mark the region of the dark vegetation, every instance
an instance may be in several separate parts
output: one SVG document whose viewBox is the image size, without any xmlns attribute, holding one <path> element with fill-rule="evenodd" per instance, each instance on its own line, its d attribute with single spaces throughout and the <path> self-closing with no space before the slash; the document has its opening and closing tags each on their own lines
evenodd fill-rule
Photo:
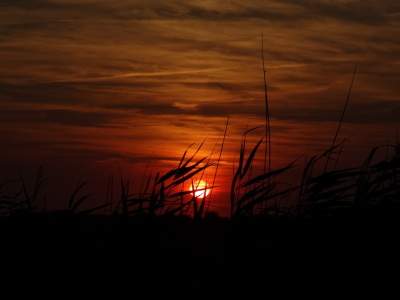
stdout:
<svg viewBox="0 0 400 300">
<path fill-rule="evenodd" d="M 184 184 L 194 186 L 194 178 L 201 177 L 208 168 L 214 168 L 216 177 L 225 139 L 228 121 L 220 143 L 212 150 L 220 156 L 213 161 L 211 155 L 197 159 L 201 144 L 192 156 L 185 152 L 177 167 L 164 174 L 149 175 L 140 192 L 132 195 L 129 191 L 129 182 L 120 177 L 120 198 L 89 209 L 79 209 L 90 195 L 81 194 L 82 183 L 72 195 L 65 211 L 46 211 L 45 199 L 41 197 L 43 177 L 41 168 L 31 190 L 22 176 L 17 180 L 3 183 L 0 187 L 0 228 L 3 293 L 21 294 L 96 298 L 100 297 L 154 299 L 158 296 L 190 299 L 219 298 L 233 299 L 280 298 L 292 295 L 331 295 L 335 293 L 382 293 L 394 291 L 398 285 L 400 209 L 400 144 L 374 148 L 361 166 L 337 169 L 343 143 L 336 143 L 337 132 L 330 148 L 324 153 L 310 157 L 304 165 L 295 161 L 282 168 L 270 170 L 270 147 L 269 112 L 266 110 L 266 136 L 260 139 L 250 151 L 246 149 L 248 136 L 254 129 L 247 130 L 243 135 L 239 156 L 232 180 L 230 201 L 231 213 L 229 218 L 217 216 L 211 204 L 213 182 L 210 195 L 201 199 L 195 198 L 190 190 L 181 188 Z M 253 173 L 253 162 L 264 140 L 266 146 L 264 171 L 257 175 Z M 289 171 L 300 167 L 300 180 L 291 187 L 281 185 L 281 179 Z M 19 183 L 19 188 L 15 193 L 9 188 Z M 382 149 L 385 155 L 376 156 Z"/>
<path fill-rule="evenodd" d="M 124 192 L 126 187 L 121 180 L 120 210 L 110 214 L 102 213 L 105 205 L 84 211 L 76 210 L 88 195 L 78 196 L 79 190 L 71 196 L 69 209 L 62 211 L 44 211 L 38 206 L 35 192 L 30 196 L 24 184 L 21 192 L 12 199 L 2 193 L 3 215 L 0 219 L 1 251 L 4 290 L 16 294 L 24 293 L 42 295 L 56 293 L 60 295 L 94 297 L 107 295 L 111 297 L 143 294 L 147 297 L 170 296 L 189 299 L 198 299 L 211 296 L 255 298 L 260 292 L 264 295 L 309 294 L 325 291 L 330 293 L 347 290 L 360 291 L 380 290 L 384 293 L 397 287 L 399 261 L 400 183 L 397 170 L 400 166 L 399 146 L 391 146 L 393 153 L 381 161 L 372 163 L 373 156 L 378 149 L 374 149 L 362 167 L 328 171 L 311 177 L 313 166 L 327 154 L 312 157 L 305 166 L 300 184 L 292 188 L 274 191 L 278 185 L 277 178 L 293 165 L 241 181 L 250 168 L 248 160 L 238 167 L 232 187 L 232 214 L 230 218 L 220 217 L 208 208 L 206 199 L 199 201 L 186 191 L 169 194 L 167 189 L 182 179 L 189 180 L 191 174 L 203 167 L 191 168 L 185 163 L 163 176 L 157 176 L 150 193 L 129 196 Z M 281 207 L 279 201 L 289 196 L 296 200 L 294 207 Z M 35 184 L 40 185 L 40 177 Z"/>
</svg>

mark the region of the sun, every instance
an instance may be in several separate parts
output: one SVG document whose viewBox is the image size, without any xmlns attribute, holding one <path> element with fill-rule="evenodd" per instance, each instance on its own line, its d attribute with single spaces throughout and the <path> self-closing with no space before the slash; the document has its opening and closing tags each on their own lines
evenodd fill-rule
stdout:
<svg viewBox="0 0 400 300">
<path fill-rule="evenodd" d="M 209 195 L 210 191 L 206 182 L 201 180 L 199 180 L 195 182 L 190 186 L 190 190 L 193 191 L 192 195 L 197 198 L 203 198 L 208 195 Z"/>
</svg>

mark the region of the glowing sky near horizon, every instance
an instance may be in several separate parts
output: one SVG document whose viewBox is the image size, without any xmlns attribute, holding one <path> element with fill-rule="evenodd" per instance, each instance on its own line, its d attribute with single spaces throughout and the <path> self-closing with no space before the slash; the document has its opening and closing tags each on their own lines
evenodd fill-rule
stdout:
<svg viewBox="0 0 400 300">
<path fill-rule="evenodd" d="M 50 179 L 48 184 L 58 187 L 69 181 L 71 190 L 79 179 L 91 182 L 106 182 L 110 172 L 118 172 L 119 166 L 139 181 L 146 164 L 153 158 L 153 168 L 167 169 L 175 165 L 189 145 L 207 138 L 204 154 L 208 154 L 223 131 L 228 115 L 230 120 L 223 157 L 221 187 L 228 184 L 233 162 L 238 153 L 241 136 L 246 129 L 264 124 L 264 96 L 261 46 L 263 37 L 271 122 L 273 165 L 280 167 L 302 155 L 324 151 L 330 146 L 348 92 L 354 66 L 358 63 L 354 84 L 339 138 L 346 139 L 345 150 L 350 156 L 342 162 L 363 159 L 372 147 L 395 141 L 399 117 L 400 91 L 400 2 L 386 0 L 356 1 L 303 0 L 275 1 L 164 1 L 56 0 L 8 1 L 0 2 L 0 140 L 2 180 L 10 179 L 18 169 L 36 169 L 42 164 Z M 264 135 L 263 128 L 252 135 L 254 142 Z"/>
</svg>

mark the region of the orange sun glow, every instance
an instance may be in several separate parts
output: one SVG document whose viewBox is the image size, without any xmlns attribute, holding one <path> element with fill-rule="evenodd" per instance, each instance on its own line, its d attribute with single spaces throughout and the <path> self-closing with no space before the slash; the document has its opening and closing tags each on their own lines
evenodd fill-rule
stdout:
<svg viewBox="0 0 400 300">
<path fill-rule="evenodd" d="M 201 180 L 194 182 L 193 185 L 190 186 L 190 190 L 193 191 L 192 195 L 197 198 L 203 198 L 209 194 L 210 190 L 208 187 L 207 183 Z"/>
</svg>

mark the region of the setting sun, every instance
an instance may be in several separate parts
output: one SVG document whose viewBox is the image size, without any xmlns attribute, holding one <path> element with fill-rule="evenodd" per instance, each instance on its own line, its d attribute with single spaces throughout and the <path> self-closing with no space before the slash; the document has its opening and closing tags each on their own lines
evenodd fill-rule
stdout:
<svg viewBox="0 0 400 300">
<path fill-rule="evenodd" d="M 208 195 L 210 191 L 210 190 L 208 187 L 207 183 L 201 180 L 194 182 L 193 185 L 190 186 L 190 191 L 194 190 L 194 193 L 191 194 L 197 198 L 202 198 Z"/>
</svg>

